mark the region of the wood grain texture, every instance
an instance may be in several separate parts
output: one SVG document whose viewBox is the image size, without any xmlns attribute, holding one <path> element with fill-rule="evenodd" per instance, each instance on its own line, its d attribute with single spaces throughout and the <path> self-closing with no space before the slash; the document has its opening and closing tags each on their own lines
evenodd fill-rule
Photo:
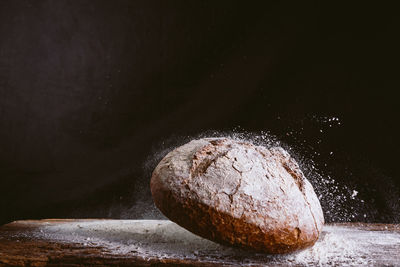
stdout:
<svg viewBox="0 0 400 267">
<path fill-rule="evenodd" d="M 388 224 L 369 224 L 353 223 L 326 225 L 319 240 L 315 246 L 295 254 L 276 256 L 228 247 L 217 244 L 194 235 L 170 221 L 158 220 L 53 220 L 41 220 L 17 221 L 0 227 L 0 266 L 155 266 L 161 265 L 166 266 L 264 266 L 355 265 L 388 265 L 393 266 L 400 265 L 400 225 Z"/>
</svg>

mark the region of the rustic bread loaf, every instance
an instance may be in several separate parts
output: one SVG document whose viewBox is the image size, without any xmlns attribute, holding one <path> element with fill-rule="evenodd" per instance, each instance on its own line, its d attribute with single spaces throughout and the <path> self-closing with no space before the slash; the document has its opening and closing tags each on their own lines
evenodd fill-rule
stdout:
<svg viewBox="0 0 400 267">
<path fill-rule="evenodd" d="M 304 176 L 298 165 L 285 150 L 279 147 L 267 148 L 249 143 L 225 138 L 206 138 L 198 140 L 194 140 L 172 151 L 163 158 L 153 172 L 151 180 L 151 190 L 154 201 L 163 214 L 173 221 L 192 232 L 203 237 L 220 243 L 258 250 L 270 253 L 286 253 L 311 246 L 316 242 L 321 232 L 324 221 L 322 210 L 318 199 L 311 185 Z"/>
</svg>

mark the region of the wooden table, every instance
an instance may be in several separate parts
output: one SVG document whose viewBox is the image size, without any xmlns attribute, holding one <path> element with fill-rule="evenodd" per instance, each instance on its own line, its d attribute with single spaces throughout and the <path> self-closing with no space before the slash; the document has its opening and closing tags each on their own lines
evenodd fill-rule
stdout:
<svg viewBox="0 0 400 267">
<path fill-rule="evenodd" d="M 83 220 L 51 219 L 49 220 L 37 220 L 17 221 L 0 227 L 0 266 L 108 266 L 112 265 L 125 266 L 169 266 L 183 265 L 188 266 L 306 266 L 315 265 L 332 266 L 357 265 L 377 265 L 400 266 L 400 225 L 386 224 L 371 224 L 351 223 L 326 225 L 317 243 L 312 248 L 293 254 L 275 256 L 223 246 L 201 238 L 192 234 L 168 220 Z"/>
</svg>

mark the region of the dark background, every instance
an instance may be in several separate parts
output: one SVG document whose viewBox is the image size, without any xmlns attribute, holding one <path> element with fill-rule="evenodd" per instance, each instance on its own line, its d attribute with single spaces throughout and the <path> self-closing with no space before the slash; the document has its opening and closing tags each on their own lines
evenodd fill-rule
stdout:
<svg viewBox="0 0 400 267">
<path fill-rule="evenodd" d="M 341 220 L 391 222 L 400 222 L 398 149 L 397 142 L 399 72 L 398 9 L 387 4 L 347 3 L 276 3 L 215 1 L 1 1 L 0 6 L 0 223 L 27 218 L 74 217 L 160 218 L 152 203 L 149 188 L 150 172 L 167 150 L 197 136 L 225 134 L 232 131 L 260 133 L 265 130 L 291 147 L 315 186 L 322 177 L 328 177 L 333 184 L 319 183 L 317 193 L 339 195 L 341 205 L 334 205 L 335 196 L 321 200 L 328 221 Z M 358 193 L 356 200 L 342 201 L 350 196 L 355 189 Z M 347 211 L 335 213 L 333 209 Z"/>
</svg>

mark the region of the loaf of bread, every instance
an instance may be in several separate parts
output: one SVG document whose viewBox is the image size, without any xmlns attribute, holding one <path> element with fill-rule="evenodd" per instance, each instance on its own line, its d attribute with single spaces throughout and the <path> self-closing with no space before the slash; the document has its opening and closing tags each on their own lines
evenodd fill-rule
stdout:
<svg viewBox="0 0 400 267">
<path fill-rule="evenodd" d="M 267 148 L 246 142 L 224 138 L 205 138 L 192 141 L 173 150 L 164 157 L 153 172 L 151 180 L 151 190 L 154 202 L 164 215 L 181 226 L 198 235 L 213 241 L 223 244 L 252 249 L 269 253 L 286 253 L 312 246 L 317 240 L 321 232 L 324 221 L 322 210 L 318 199 L 311 185 L 304 176 L 297 163 L 284 149 L 279 147 Z"/>
</svg>

